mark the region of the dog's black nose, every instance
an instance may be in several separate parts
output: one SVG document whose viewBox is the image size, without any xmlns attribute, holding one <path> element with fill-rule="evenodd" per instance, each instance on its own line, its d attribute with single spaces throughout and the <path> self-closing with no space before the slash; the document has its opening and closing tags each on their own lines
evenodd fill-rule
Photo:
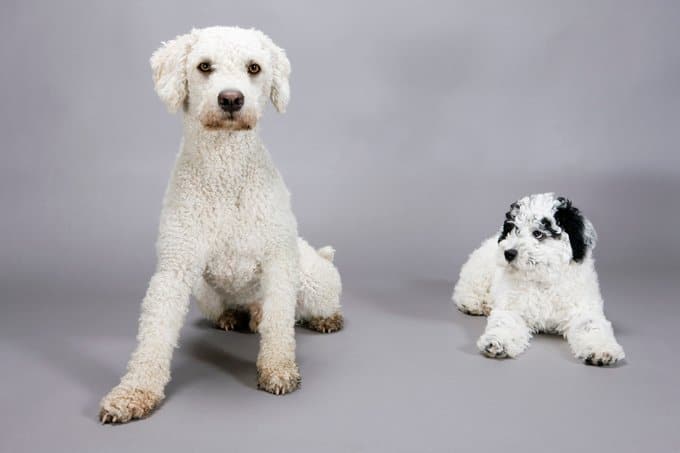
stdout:
<svg viewBox="0 0 680 453">
<path fill-rule="evenodd" d="M 519 252 L 515 249 L 507 249 L 509 250 L 505 250 L 504 254 L 505 258 L 508 262 L 512 262 L 516 257 L 518 253 Z"/>
<path fill-rule="evenodd" d="M 240 91 L 234 90 L 224 90 L 219 93 L 218 98 L 218 103 L 221 108 L 225 111 L 231 113 L 238 111 L 241 109 L 244 103 L 244 95 Z"/>
</svg>

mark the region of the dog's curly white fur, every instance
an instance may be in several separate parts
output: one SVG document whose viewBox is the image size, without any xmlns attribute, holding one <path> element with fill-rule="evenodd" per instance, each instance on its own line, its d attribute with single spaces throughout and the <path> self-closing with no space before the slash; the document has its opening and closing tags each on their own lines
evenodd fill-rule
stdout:
<svg viewBox="0 0 680 453">
<path fill-rule="evenodd" d="M 516 357 L 528 348 L 531 335 L 538 332 L 558 333 L 565 336 L 575 357 L 589 364 L 611 365 L 624 358 L 624 351 L 615 338 L 611 324 L 604 316 L 602 299 L 592 253 L 597 238 L 593 226 L 569 200 L 548 193 L 528 196 L 512 204 L 500 232 L 486 241 L 472 253 L 462 269 L 453 293 L 453 300 L 460 310 L 468 314 L 489 315 L 486 328 L 476 344 L 482 353 L 490 357 Z"/>
<path fill-rule="evenodd" d="M 258 315 L 252 324 L 261 337 L 257 366 L 259 387 L 275 394 L 287 393 L 298 388 L 300 376 L 295 359 L 294 327 L 296 320 L 322 331 L 333 331 L 343 327 L 339 299 L 341 288 L 340 276 L 332 261 L 334 250 L 328 246 L 317 251 L 297 235 L 296 221 L 290 206 L 289 193 L 256 132 L 256 126 L 269 98 L 280 113 L 284 111 L 289 99 L 290 64 L 283 50 L 262 32 L 232 27 L 211 27 L 190 32 L 164 44 L 150 57 L 156 91 L 171 112 L 183 108 L 184 137 L 164 200 L 157 243 L 158 265 L 142 304 L 137 345 L 121 383 L 102 400 L 100 415 L 102 422 L 123 422 L 148 415 L 164 398 L 164 389 L 170 378 L 170 362 L 192 291 L 204 316 L 216 323 L 226 311 L 242 309 Z M 238 108 L 224 104 L 222 94 L 226 90 L 241 94 Z"/>
</svg>

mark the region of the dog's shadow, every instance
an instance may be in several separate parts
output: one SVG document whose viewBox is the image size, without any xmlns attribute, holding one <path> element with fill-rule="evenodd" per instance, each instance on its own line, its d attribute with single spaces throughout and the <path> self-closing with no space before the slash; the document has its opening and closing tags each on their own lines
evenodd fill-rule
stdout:
<svg viewBox="0 0 680 453">
<path fill-rule="evenodd" d="M 470 315 L 460 311 L 452 304 L 452 311 L 454 312 L 452 316 L 454 328 L 460 331 L 464 332 L 465 342 L 466 343 L 457 345 L 457 350 L 469 355 L 481 355 L 479 350 L 476 344 L 478 339 L 482 334 L 486 325 L 486 316 L 476 315 Z"/>
<path fill-rule="evenodd" d="M 93 347 L 97 342 L 86 336 L 77 335 L 69 338 L 56 338 L 52 341 L 5 343 L 10 347 L 15 347 L 28 356 L 33 356 L 53 370 L 73 382 L 87 393 L 87 401 L 80 414 L 96 423 L 100 400 L 119 380 L 125 369 L 125 364 L 134 346 L 133 340 L 126 337 L 112 337 Z M 180 343 L 180 348 L 175 352 L 172 364 L 172 378 L 166 390 L 166 401 L 170 400 L 182 390 L 190 386 L 191 382 L 215 376 L 214 368 L 236 378 L 231 381 L 252 389 L 256 389 L 257 383 L 255 359 L 259 348 L 259 335 L 220 331 L 206 321 L 199 320 L 188 323 Z M 102 350 L 110 342 L 117 343 L 120 341 L 131 347 L 116 347 L 126 352 L 116 360 L 104 360 Z M 206 363 L 209 367 L 199 366 Z"/>
<path fill-rule="evenodd" d="M 210 366 L 232 376 L 242 385 L 252 389 L 256 389 L 256 369 L 255 360 L 257 356 L 259 345 L 259 336 L 255 334 L 239 332 L 226 332 L 217 328 L 206 319 L 197 319 L 188 325 L 198 331 L 190 334 L 182 342 L 173 372 L 173 378 L 167 388 L 168 399 L 180 389 L 187 387 L 189 383 L 206 374 L 196 370 L 196 361 Z"/>
</svg>

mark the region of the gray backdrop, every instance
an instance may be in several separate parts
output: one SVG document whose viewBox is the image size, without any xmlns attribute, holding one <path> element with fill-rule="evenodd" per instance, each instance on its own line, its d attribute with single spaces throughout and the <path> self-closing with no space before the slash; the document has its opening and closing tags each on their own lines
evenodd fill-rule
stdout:
<svg viewBox="0 0 680 453">
<path fill-rule="evenodd" d="M 678 451 L 677 343 L 680 195 L 680 3 L 669 1 L 363 2 L 247 1 L 41 2 L 4 0 L 0 9 L 0 142 L 3 156 L 0 168 L 0 359 L 4 364 L 0 400 L 0 451 L 106 451 L 149 448 L 191 450 L 202 446 L 238 451 L 436 451 L 539 450 Z M 301 233 L 316 245 L 334 244 L 345 282 L 346 331 L 323 337 L 300 331 L 298 353 L 305 382 L 301 391 L 279 399 L 254 389 L 257 337 L 213 331 L 191 311 L 174 364 L 174 379 L 163 407 L 149 420 L 113 429 L 96 425 L 97 400 L 115 384 L 134 345 L 138 307 L 154 265 L 154 244 L 161 199 L 181 135 L 180 120 L 169 115 L 153 92 L 148 57 L 160 43 L 192 28 L 217 24 L 260 27 L 287 51 L 292 63 L 292 101 L 285 116 L 269 111 L 260 129 L 291 191 Z M 550 190 L 569 196 L 592 220 L 601 237 L 596 251 L 607 311 L 628 354 L 628 363 L 609 371 L 582 366 L 572 359 L 563 340 L 543 336 L 518 360 L 495 362 L 478 355 L 473 344 L 485 322 L 456 313 L 447 301 L 461 263 L 478 242 L 499 227 L 507 206 L 521 195 Z"/>
</svg>

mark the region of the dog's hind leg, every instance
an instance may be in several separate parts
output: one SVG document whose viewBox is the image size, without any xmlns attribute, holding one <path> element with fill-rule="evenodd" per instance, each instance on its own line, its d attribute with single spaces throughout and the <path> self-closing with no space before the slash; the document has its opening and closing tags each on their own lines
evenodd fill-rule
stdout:
<svg viewBox="0 0 680 453">
<path fill-rule="evenodd" d="M 193 293 L 200 311 L 205 317 L 219 328 L 227 331 L 234 330 L 247 330 L 249 327 L 250 315 L 247 309 L 230 302 L 230 297 L 227 295 L 222 295 L 202 277 L 196 284 L 193 289 Z"/>
<path fill-rule="evenodd" d="M 205 318 L 212 322 L 217 324 L 218 321 L 225 309 L 225 303 L 222 296 L 203 278 L 199 278 L 192 290 L 192 294 L 196 300 L 199 309 Z"/>
<path fill-rule="evenodd" d="M 497 247 L 497 241 L 495 237 L 486 241 L 477 249 L 472 253 L 461 269 L 459 278 L 453 292 L 452 299 L 459 310 L 467 314 L 474 315 L 488 315 L 491 311 L 493 304 L 490 292 L 496 266 L 495 263 L 495 254 Z"/>
<path fill-rule="evenodd" d="M 341 284 L 339 272 L 332 262 L 334 255 L 333 247 L 325 247 L 315 251 L 305 240 L 298 238 L 298 245 L 300 256 L 300 285 L 297 300 L 297 310 L 296 317 L 303 326 L 322 333 L 330 333 L 342 329 L 344 322 L 340 304 Z"/>
</svg>

